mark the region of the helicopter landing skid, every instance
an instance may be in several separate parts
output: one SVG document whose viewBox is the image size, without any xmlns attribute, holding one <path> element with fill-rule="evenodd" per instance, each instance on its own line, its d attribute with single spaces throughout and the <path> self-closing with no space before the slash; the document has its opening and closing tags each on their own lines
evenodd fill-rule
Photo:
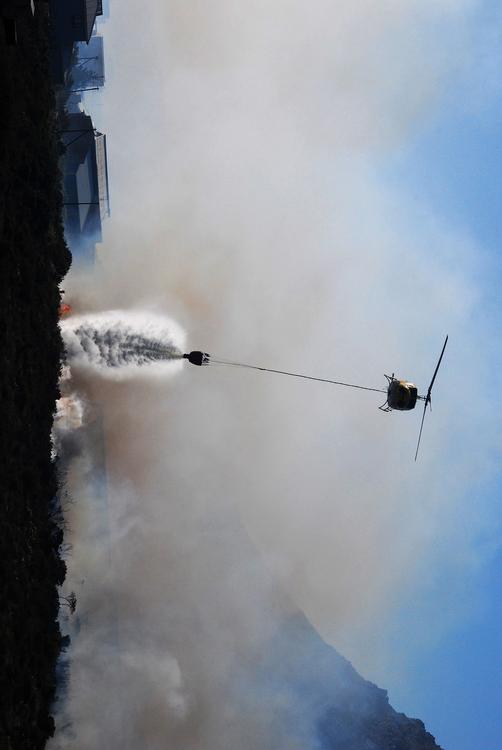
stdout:
<svg viewBox="0 0 502 750">
<path fill-rule="evenodd" d="M 386 398 L 386 401 L 382 405 L 377 408 L 382 411 L 388 413 L 392 411 L 393 409 L 388 405 L 388 401 Z M 395 375 L 394 373 L 390 376 L 384 373 L 384 375 L 388 382 L 390 388 L 390 384 L 395 380 Z"/>
</svg>

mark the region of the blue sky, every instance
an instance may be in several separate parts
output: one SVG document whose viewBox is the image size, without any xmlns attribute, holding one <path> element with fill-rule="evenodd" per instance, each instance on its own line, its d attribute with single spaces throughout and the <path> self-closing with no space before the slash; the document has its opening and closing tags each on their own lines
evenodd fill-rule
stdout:
<svg viewBox="0 0 502 750">
<path fill-rule="evenodd" d="M 461 77 L 434 118 L 406 147 L 386 161 L 381 170 L 392 185 L 405 185 L 408 193 L 420 204 L 431 208 L 446 221 L 471 236 L 483 254 L 484 276 L 479 280 L 483 294 L 477 314 L 479 325 L 488 327 L 496 338 L 495 347 L 500 346 L 502 315 L 500 300 L 502 273 L 501 243 L 502 239 L 502 94 L 492 89 L 476 109 L 462 99 L 466 93 L 465 78 Z M 502 547 L 494 529 L 484 541 L 492 548 L 474 580 L 466 582 L 467 597 L 475 590 L 477 599 L 470 614 L 416 661 L 408 693 L 391 697 L 398 708 L 418 715 L 445 748 L 459 750 L 499 750 L 502 739 Z M 500 506 L 502 479 L 500 475 L 485 485 L 481 498 L 473 497 L 473 501 L 492 507 Z"/>
<path fill-rule="evenodd" d="M 478 748 L 485 750 L 499 750 L 502 734 L 502 659 L 502 590 L 500 579 L 502 556 L 501 552 L 486 566 L 478 580 L 479 585 L 484 592 L 484 601 L 477 614 L 467 624 L 460 623 L 456 629 L 440 641 L 435 648 L 417 662 L 413 678 L 414 706 L 417 713 L 444 747 L 459 750 Z"/>
</svg>

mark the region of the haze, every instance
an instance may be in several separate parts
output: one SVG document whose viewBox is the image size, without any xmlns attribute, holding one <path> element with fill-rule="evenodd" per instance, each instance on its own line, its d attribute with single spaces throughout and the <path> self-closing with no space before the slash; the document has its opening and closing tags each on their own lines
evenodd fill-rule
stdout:
<svg viewBox="0 0 502 750">
<path fill-rule="evenodd" d="M 392 371 L 426 389 L 446 332 L 451 337 L 417 463 L 412 463 L 420 418 L 418 413 L 382 415 L 378 395 L 222 368 L 189 368 L 167 380 L 109 383 L 82 374 L 78 391 L 104 407 L 112 564 L 104 578 L 91 521 L 81 509 L 74 512 L 72 572 L 86 581 L 79 598 L 86 624 L 76 648 L 74 715 L 80 747 L 138 747 L 138 737 L 152 748 L 168 737 L 197 748 L 201 704 L 207 721 L 204 748 L 220 748 L 225 676 L 273 628 L 276 610 L 300 607 L 324 636 L 367 677 L 385 686 L 405 681 L 415 657 L 470 612 L 458 589 L 471 583 L 486 553 L 477 542 L 493 522 L 494 510 L 479 490 L 493 475 L 501 436 L 489 398 L 495 363 L 490 322 L 479 318 L 487 260 L 474 239 L 386 178 L 384 165 L 435 118 L 452 82 L 464 77 L 478 50 L 468 30 L 476 2 L 281 2 L 256 2 L 246 9 L 229 2 L 157 2 L 140 15 L 134 2 L 114 3 L 105 36 L 108 75 L 106 97 L 95 112 L 108 138 L 112 212 L 93 278 L 70 277 L 64 288 L 78 313 L 123 308 L 169 314 L 187 331 L 188 346 L 233 359 L 383 388 Z M 105 729 L 97 709 L 122 672 L 110 679 L 94 661 L 113 628 L 123 649 L 122 668 L 130 681 L 131 730 L 118 717 Z M 80 508 L 91 483 L 85 450 L 73 470 L 69 485 Z M 240 742 L 250 717 L 239 715 L 228 741 Z M 404 615 L 408 628 L 396 648 L 396 624 Z M 261 551 L 265 572 L 256 573 L 252 545 Z M 244 545 L 241 523 L 253 544 Z"/>
</svg>

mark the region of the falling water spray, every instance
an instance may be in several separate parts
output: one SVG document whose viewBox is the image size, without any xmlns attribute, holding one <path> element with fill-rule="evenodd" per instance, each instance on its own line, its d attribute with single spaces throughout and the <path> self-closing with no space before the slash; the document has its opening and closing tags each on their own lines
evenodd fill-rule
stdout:
<svg viewBox="0 0 502 750">
<path fill-rule="evenodd" d="M 183 358 L 182 349 L 184 341 L 184 332 L 176 323 L 167 317 L 151 313 L 114 311 L 70 317 L 60 322 L 68 363 L 72 366 L 91 370 L 104 377 L 118 378 L 133 376 L 141 371 L 166 373 L 166 369 L 181 364 Z"/>
</svg>

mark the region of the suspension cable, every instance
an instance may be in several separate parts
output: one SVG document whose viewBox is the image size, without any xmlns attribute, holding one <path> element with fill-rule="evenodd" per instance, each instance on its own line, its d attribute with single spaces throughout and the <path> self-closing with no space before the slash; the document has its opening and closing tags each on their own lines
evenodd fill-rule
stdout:
<svg viewBox="0 0 502 750">
<path fill-rule="evenodd" d="M 387 393 L 387 389 L 380 389 L 367 387 L 359 385 L 301 374 L 269 368 L 234 362 L 221 359 L 216 359 L 211 356 L 208 363 L 209 365 L 214 364 L 238 367 L 274 373 L 304 379 L 358 389 L 363 390 L 381 393 Z"/>
</svg>

